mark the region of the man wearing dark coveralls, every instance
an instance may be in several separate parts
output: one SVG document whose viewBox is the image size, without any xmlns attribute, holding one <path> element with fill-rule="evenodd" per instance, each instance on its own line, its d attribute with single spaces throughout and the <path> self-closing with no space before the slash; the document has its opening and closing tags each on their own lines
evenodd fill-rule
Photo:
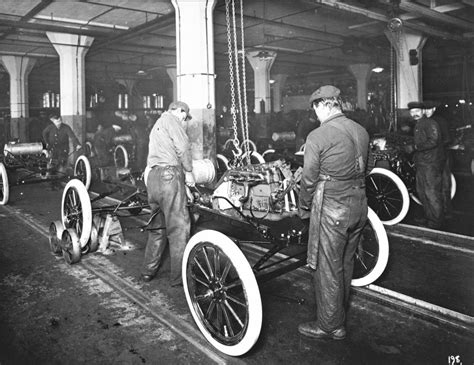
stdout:
<svg viewBox="0 0 474 365">
<path fill-rule="evenodd" d="M 49 116 L 51 123 L 42 132 L 42 136 L 47 150 L 51 153 L 50 157 L 54 165 L 54 169 L 62 173 L 66 172 L 69 166 L 68 162 L 69 152 L 69 140 L 71 140 L 73 147 L 77 152 L 81 147 L 79 141 L 69 125 L 63 123 L 61 117 L 56 114 L 53 114 Z M 52 190 L 58 189 L 60 186 L 59 182 L 52 181 Z M 51 166 L 47 167 L 51 169 Z"/>
<path fill-rule="evenodd" d="M 298 329 L 301 334 L 312 338 L 342 340 L 346 337 L 345 322 L 345 308 L 348 302 L 354 264 L 354 255 L 367 219 L 368 208 L 365 187 L 365 180 L 369 143 L 369 135 L 364 128 L 344 115 L 341 110 L 340 90 L 333 86 L 327 85 L 316 90 L 310 97 L 310 103 L 321 123 L 320 127 L 312 131 L 307 137 L 304 155 L 304 166 L 301 181 L 300 202 L 300 218 L 305 219 L 310 218 L 308 248 L 308 265 L 313 271 L 313 280 L 316 299 L 316 321 L 300 324 Z"/>
<path fill-rule="evenodd" d="M 177 101 L 171 103 L 168 110 L 157 120 L 150 133 L 147 169 L 151 169 L 147 178 L 147 184 L 148 199 L 152 213 L 152 219 L 149 226 L 149 232 L 141 274 L 143 281 L 148 282 L 154 277 L 160 265 L 164 250 L 169 242 L 169 247 L 171 263 L 171 286 L 177 286 L 182 284 L 181 275 L 181 266 L 184 250 L 190 234 L 190 217 L 187 205 L 187 197 L 184 185 L 194 186 L 194 178 L 192 172 L 192 160 L 189 141 L 183 124 L 185 120 L 190 119 L 189 107 L 185 102 Z"/>
<path fill-rule="evenodd" d="M 451 174 L 449 153 L 450 151 L 448 148 L 452 141 L 449 130 L 449 125 L 447 120 L 437 112 L 438 103 L 431 101 L 424 101 L 423 103 L 425 108 L 424 113 L 427 118 L 433 119 L 438 123 L 440 130 L 442 139 L 444 154 L 444 159 L 442 175 L 442 184 L 443 206 L 443 211 L 446 219 L 447 218 L 452 216 L 451 187 Z"/>
<path fill-rule="evenodd" d="M 436 229 L 441 228 L 444 220 L 442 186 L 442 173 L 445 160 L 441 132 L 438 123 L 434 120 L 425 116 L 423 103 L 419 102 L 409 102 L 408 107 L 411 116 L 416 122 L 414 133 L 414 144 L 405 146 L 406 153 L 414 153 L 414 161 L 416 169 L 416 190 L 423 207 L 425 217 L 421 223 L 429 228 Z"/>
</svg>

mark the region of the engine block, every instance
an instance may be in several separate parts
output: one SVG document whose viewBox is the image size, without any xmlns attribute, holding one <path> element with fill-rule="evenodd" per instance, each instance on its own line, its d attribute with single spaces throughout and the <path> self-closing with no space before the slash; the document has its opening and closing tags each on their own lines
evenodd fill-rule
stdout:
<svg viewBox="0 0 474 365">
<path fill-rule="evenodd" d="M 290 166 L 281 160 L 271 162 L 262 164 L 248 165 L 240 168 L 227 170 L 217 184 L 212 196 L 213 208 L 223 211 L 234 208 L 239 209 L 243 214 L 258 218 L 263 218 L 271 220 L 279 220 L 288 216 L 292 216 L 297 214 L 297 185 L 301 172 L 299 169 L 294 173 L 290 170 Z"/>
</svg>

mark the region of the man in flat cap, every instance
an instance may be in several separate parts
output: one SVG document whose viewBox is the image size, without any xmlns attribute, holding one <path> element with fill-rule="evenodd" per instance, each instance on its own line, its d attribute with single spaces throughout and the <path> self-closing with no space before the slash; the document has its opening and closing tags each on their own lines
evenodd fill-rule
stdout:
<svg viewBox="0 0 474 365">
<path fill-rule="evenodd" d="M 317 309 L 316 321 L 300 324 L 298 329 L 301 334 L 312 338 L 342 340 L 346 337 L 345 322 L 345 308 L 348 302 L 354 264 L 354 255 L 367 219 L 367 201 L 365 189 L 365 178 L 368 164 L 369 144 L 369 136 L 366 130 L 357 123 L 347 118 L 342 112 L 341 107 L 340 90 L 332 85 L 319 87 L 311 96 L 309 101 L 321 123 L 320 127 L 312 131 L 307 137 L 304 155 L 304 163 L 299 200 L 299 214 L 302 219 L 309 219 L 308 266 L 313 269 L 313 279 Z"/>
<path fill-rule="evenodd" d="M 419 223 L 429 228 L 436 229 L 441 228 L 444 220 L 442 186 L 442 172 L 445 159 L 444 155 L 441 132 L 438 123 L 434 120 L 425 116 L 424 113 L 425 105 L 421 102 L 409 102 L 408 107 L 411 117 L 416 121 L 414 132 L 414 145 L 406 145 L 405 152 L 414 154 L 413 158 L 416 169 L 416 192 L 423 206 L 425 217 Z"/>
<path fill-rule="evenodd" d="M 185 128 L 184 122 L 191 118 L 188 105 L 181 101 L 173 101 L 167 111 L 157 120 L 150 133 L 147 163 L 148 174 L 146 178 L 146 184 L 151 213 L 148 238 L 143 265 L 141 271 L 141 277 L 143 281 L 147 282 L 153 279 L 159 269 L 164 251 L 169 242 L 169 248 L 171 263 L 171 273 L 170 282 L 171 286 L 178 286 L 182 284 L 181 275 L 181 265 L 185 247 L 188 241 L 190 232 L 190 217 L 187 205 L 187 198 L 185 185 L 194 186 L 192 159 L 189 141 Z"/>
<path fill-rule="evenodd" d="M 449 152 L 450 152 L 449 147 L 452 142 L 452 139 L 449 130 L 449 125 L 447 120 L 437 112 L 438 103 L 434 101 L 424 101 L 424 113 L 427 118 L 434 119 L 438 124 L 440 129 L 445 159 L 444 161 L 442 175 L 443 210 L 445 218 L 452 217 L 451 188 L 451 173 L 450 164 L 451 164 Z"/>
</svg>

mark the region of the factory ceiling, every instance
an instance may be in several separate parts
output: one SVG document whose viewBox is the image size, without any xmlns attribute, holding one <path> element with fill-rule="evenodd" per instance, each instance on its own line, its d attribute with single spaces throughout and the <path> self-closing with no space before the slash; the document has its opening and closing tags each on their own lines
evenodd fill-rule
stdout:
<svg viewBox="0 0 474 365">
<path fill-rule="evenodd" d="M 462 63 L 466 56 L 472 60 L 474 35 L 474 0 L 263 0 L 243 0 L 245 50 L 259 50 L 262 58 L 270 51 L 275 51 L 277 55 L 270 74 L 286 74 L 293 80 L 313 77 L 347 75 L 348 64 L 368 62 L 388 67 L 390 56 L 390 47 L 385 31 L 421 32 L 437 47 L 423 55 L 424 62 Z M 0 55 L 28 56 L 37 58 L 36 68 L 44 77 L 58 73 L 58 55 L 46 35 L 48 31 L 66 33 L 82 34 L 94 37 L 94 41 L 86 57 L 86 79 L 118 78 L 143 78 L 153 79 L 168 78 L 166 68 L 176 64 L 175 39 L 175 14 L 171 0 L 79 0 L 75 1 L 31 0 L 1 0 L 0 5 Z M 228 74 L 226 5 L 224 0 L 218 0 L 214 10 L 214 38 L 216 74 Z"/>
</svg>

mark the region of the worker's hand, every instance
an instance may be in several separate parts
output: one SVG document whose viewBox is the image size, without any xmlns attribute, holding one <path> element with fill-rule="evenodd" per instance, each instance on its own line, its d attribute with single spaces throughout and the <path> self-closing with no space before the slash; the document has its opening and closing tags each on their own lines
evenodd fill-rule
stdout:
<svg viewBox="0 0 474 365">
<path fill-rule="evenodd" d="M 194 187 L 195 185 L 195 181 L 193 173 L 191 172 L 186 171 L 185 174 L 185 184 L 190 187 Z"/>
<path fill-rule="evenodd" d="M 404 152 L 408 154 L 412 154 L 414 151 L 415 150 L 414 145 L 411 144 L 403 146 Z"/>
<path fill-rule="evenodd" d="M 81 145 L 77 145 L 76 147 L 76 151 L 78 151 L 83 147 Z"/>
<path fill-rule="evenodd" d="M 308 222 L 311 215 L 311 211 L 307 209 L 301 208 L 301 206 L 298 210 L 298 215 L 303 221 L 308 220 Z"/>
</svg>

